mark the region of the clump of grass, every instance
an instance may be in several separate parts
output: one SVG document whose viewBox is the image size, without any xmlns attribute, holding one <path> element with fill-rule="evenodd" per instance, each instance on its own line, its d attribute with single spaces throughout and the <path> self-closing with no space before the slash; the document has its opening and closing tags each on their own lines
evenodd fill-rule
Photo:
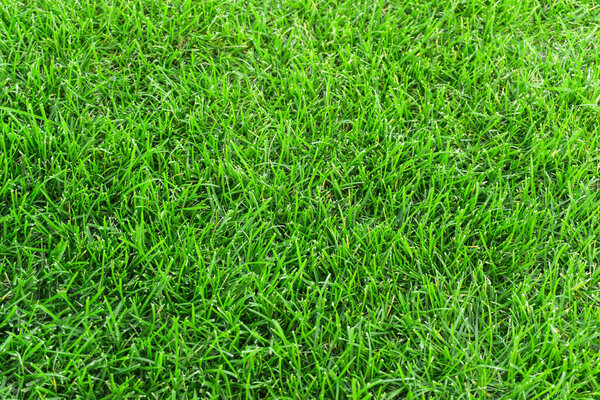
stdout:
<svg viewBox="0 0 600 400">
<path fill-rule="evenodd" d="M 132 1 L 14 0 L 0 5 L 0 398 L 130 399 L 289 398 L 365 399 L 538 398 L 592 399 L 600 397 L 600 290 L 599 286 L 600 182 L 598 7 L 593 1 L 500 0 L 378 1 Z"/>
</svg>

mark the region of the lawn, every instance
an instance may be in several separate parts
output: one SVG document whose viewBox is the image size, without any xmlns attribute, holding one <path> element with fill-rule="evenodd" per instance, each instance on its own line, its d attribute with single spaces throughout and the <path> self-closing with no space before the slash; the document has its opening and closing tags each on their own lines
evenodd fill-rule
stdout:
<svg viewBox="0 0 600 400">
<path fill-rule="evenodd" d="M 600 3 L 594 0 L 279 0 L 0 0 L 0 399 L 600 399 Z"/>
</svg>

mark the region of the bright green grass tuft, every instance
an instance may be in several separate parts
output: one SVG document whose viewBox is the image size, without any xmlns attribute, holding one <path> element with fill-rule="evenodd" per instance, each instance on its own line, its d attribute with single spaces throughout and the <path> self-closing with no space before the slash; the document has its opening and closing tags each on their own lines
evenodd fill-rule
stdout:
<svg viewBox="0 0 600 400">
<path fill-rule="evenodd" d="M 313 399 L 599 399 L 600 392 L 600 7 L 595 0 L 442 0 L 350 1 L 2 0 L 0 8 L 0 399 Z"/>
</svg>

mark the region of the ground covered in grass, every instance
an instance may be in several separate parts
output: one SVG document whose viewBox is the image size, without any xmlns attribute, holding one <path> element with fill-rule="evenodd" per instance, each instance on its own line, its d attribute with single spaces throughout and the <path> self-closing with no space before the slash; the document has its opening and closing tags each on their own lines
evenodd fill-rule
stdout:
<svg viewBox="0 0 600 400">
<path fill-rule="evenodd" d="M 0 399 L 207 399 L 211 398 L 438 399 L 596 399 L 600 397 L 600 179 L 600 8 L 592 0 L 254 1 L 141 0 L 137 1 L 16 0 L 0 1 Z"/>
</svg>

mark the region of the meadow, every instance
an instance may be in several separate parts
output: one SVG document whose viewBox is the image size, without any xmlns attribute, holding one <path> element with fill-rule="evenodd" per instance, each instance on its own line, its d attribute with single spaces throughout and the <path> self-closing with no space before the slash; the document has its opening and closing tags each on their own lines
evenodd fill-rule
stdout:
<svg viewBox="0 0 600 400">
<path fill-rule="evenodd" d="M 600 4 L 595 0 L 102 0 L 0 0 L 0 399 L 600 399 Z"/>
</svg>

